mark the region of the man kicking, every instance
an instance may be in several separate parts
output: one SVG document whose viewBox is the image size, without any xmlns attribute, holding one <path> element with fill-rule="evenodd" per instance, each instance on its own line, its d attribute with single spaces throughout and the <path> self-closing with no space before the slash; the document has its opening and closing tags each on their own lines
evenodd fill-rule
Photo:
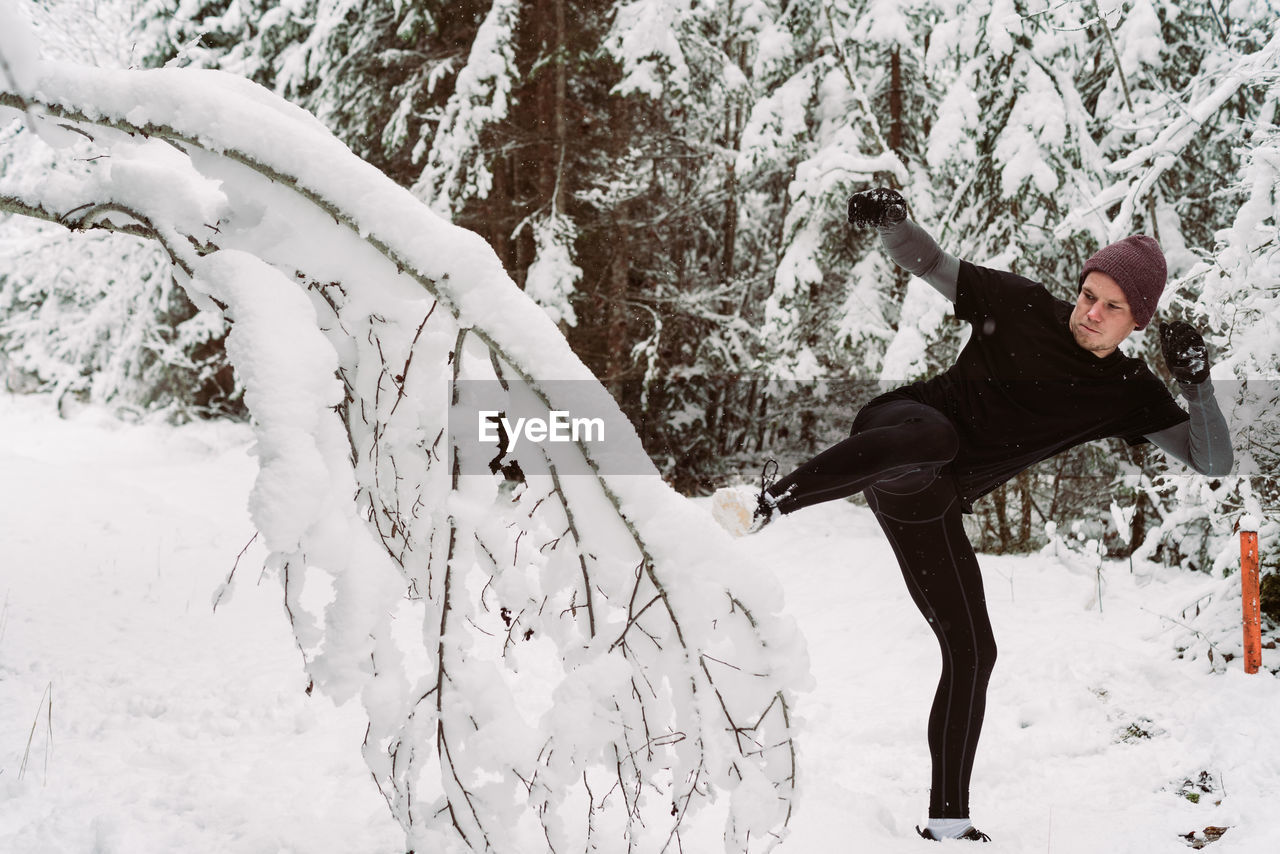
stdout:
<svg viewBox="0 0 1280 854">
<path fill-rule="evenodd" d="M 1206 346 L 1200 334 L 1186 323 L 1160 324 L 1162 352 L 1188 406 L 1184 412 L 1143 361 L 1123 354 L 1118 345 L 1152 320 L 1166 280 L 1166 263 L 1155 240 L 1138 234 L 1104 247 L 1085 262 L 1074 304 L 1054 297 L 1044 286 L 1013 274 L 976 266 L 944 252 L 922 228 L 906 218 L 906 203 L 895 190 L 875 189 L 853 195 L 847 213 L 854 226 L 876 226 L 889 257 L 954 302 L 956 316 L 972 325 L 972 335 L 950 368 L 936 377 L 893 390 L 872 400 L 856 415 L 850 436 L 773 483 L 719 490 L 713 498 L 713 515 L 735 534 L 755 532 L 778 516 L 821 502 L 863 493 L 893 548 L 912 597 L 940 641 L 943 669 L 927 727 L 932 767 L 929 825 L 919 833 L 926 839 L 989 840 L 969 820 L 969 785 L 996 649 L 977 560 L 961 523 L 974 501 L 1033 464 L 1087 441 L 1118 436 L 1133 445 L 1149 441 L 1202 474 L 1224 476 L 1234 463 L 1225 420 L 1213 397 Z"/>
</svg>

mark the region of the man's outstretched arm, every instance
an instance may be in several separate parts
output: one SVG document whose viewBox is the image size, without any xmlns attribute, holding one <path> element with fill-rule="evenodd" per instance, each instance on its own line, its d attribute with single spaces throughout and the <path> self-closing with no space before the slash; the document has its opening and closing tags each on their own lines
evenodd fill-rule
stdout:
<svg viewBox="0 0 1280 854">
<path fill-rule="evenodd" d="M 913 221 L 908 219 L 900 222 L 877 227 L 884 249 L 896 264 L 924 280 L 952 302 L 956 302 L 958 289 L 959 259 L 943 250 L 925 230 Z"/>
<path fill-rule="evenodd" d="M 1227 422 L 1215 400 L 1211 380 L 1196 384 L 1178 384 L 1188 403 L 1190 420 L 1145 437 L 1168 455 L 1184 463 L 1201 474 L 1212 476 L 1226 476 L 1233 466 L 1233 454 Z"/>
<path fill-rule="evenodd" d="M 952 302 L 956 300 L 959 269 L 959 259 L 943 251 L 932 237 L 920 226 L 907 218 L 906 200 L 896 191 L 885 187 L 855 193 L 848 202 L 848 219 L 851 224 L 861 227 L 875 226 L 887 253 L 896 264 L 924 280 Z"/>
<path fill-rule="evenodd" d="M 1159 329 L 1163 355 L 1167 365 L 1188 404 L 1189 421 L 1146 437 L 1171 456 L 1185 463 L 1201 474 L 1218 477 L 1228 474 L 1233 464 L 1233 454 L 1227 422 L 1216 401 L 1209 375 L 1208 349 L 1201 335 L 1191 325 L 1181 321 L 1161 323 Z"/>
</svg>

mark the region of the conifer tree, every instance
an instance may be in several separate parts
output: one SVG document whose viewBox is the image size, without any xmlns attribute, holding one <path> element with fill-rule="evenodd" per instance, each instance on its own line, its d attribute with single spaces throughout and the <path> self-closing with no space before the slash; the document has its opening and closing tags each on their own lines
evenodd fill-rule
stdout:
<svg viewBox="0 0 1280 854">
<path fill-rule="evenodd" d="M 120 412 L 162 411 L 175 420 L 242 413 L 241 395 L 226 364 L 222 343 L 227 329 L 219 317 L 197 311 L 169 274 L 167 257 L 155 246 L 127 235 L 101 234 L 81 242 L 58 227 L 5 216 L 0 221 L 0 361 L 5 389 L 22 392 L 44 390 L 56 395 L 62 412 L 74 401 L 106 402 Z M 69 0 L 55 4 L 25 5 L 48 60 L 90 62 L 105 68 L 119 68 L 137 60 L 124 2 Z M 44 141 L 21 123 L 0 124 L 0 175 L 21 176 L 38 183 L 54 173 L 83 175 L 91 167 L 73 135 Z M 113 165 L 123 174 L 147 170 L 148 150 L 139 148 Z"/>
</svg>

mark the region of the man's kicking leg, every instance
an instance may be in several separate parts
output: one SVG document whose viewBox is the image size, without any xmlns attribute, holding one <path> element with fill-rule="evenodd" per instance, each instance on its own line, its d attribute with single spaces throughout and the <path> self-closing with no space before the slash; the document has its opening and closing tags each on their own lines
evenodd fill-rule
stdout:
<svg viewBox="0 0 1280 854">
<path fill-rule="evenodd" d="M 752 487 L 725 488 L 713 495 L 713 513 L 720 523 L 737 535 L 756 531 L 778 515 L 789 513 L 807 506 L 858 494 L 874 483 L 909 478 L 922 471 L 935 473 L 953 459 L 959 446 L 954 428 L 942 413 L 930 406 L 902 398 L 865 406 L 856 417 L 849 437 L 814 457 L 774 484 L 762 483 L 759 491 Z"/>
</svg>

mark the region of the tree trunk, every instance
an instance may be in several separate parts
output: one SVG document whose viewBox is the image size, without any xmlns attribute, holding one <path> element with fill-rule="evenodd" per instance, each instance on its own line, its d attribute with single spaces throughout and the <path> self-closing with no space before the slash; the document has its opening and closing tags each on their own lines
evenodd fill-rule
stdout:
<svg viewBox="0 0 1280 854">
<path fill-rule="evenodd" d="M 567 191 L 562 173 L 568 141 L 566 113 L 567 103 L 567 69 L 565 61 L 568 53 L 566 15 L 566 0 L 552 0 L 554 6 L 555 36 L 554 44 L 555 56 L 553 66 L 555 70 L 554 75 L 553 134 L 556 146 L 555 182 L 552 201 L 555 214 L 560 215 L 565 209 L 565 202 Z"/>
<path fill-rule="evenodd" d="M 499 156 L 494 160 L 492 190 L 484 205 L 491 213 L 484 218 L 489 224 L 487 237 L 504 266 L 512 272 L 513 279 L 523 288 L 527 266 L 522 267 L 517 265 L 518 260 L 513 253 L 507 222 L 513 208 L 513 203 L 509 171 L 512 165 L 507 157 Z"/>
<path fill-rule="evenodd" d="M 1032 475 L 1027 471 L 1023 471 L 1018 475 L 1017 484 L 1020 507 L 1020 521 L 1018 533 L 1018 549 L 1024 551 L 1029 548 L 1031 541 L 1033 504 L 1031 488 L 1031 481 Z"/>
<path fill-rule="evenodd" d="M 605 330 L 606 360 L 605 378 L 607 387 L 618 397 L 626 367 L 628 325 L 625 307 L 630 269 L 629 247 L 630 241 L 627 227 L 622 221 L 616 221 L 614 226 L 613 253 L 608 269 L 605 299 L 605 308 L 607 321 Z"/>
<path fill-rule="evenodd" d="M 625 372 L 629 345 L 625 301 L 628 293 L 631 264 L 631 239 L 628 222 L 628 204 L 620 202 L 612 219 L 611 252 L 604 285 L 605 383 L 621 404 L 622 379 Z M 614 157 L 620 162 L 625 158 L 631 133 L 630 122 L 631 110 L 626 96 L 615 99 L 611 117 Z"/>
<path fill-rule="evenodd" d="M 546 207 L 548 214 L 554 215 L 563 211 L 565 194 L 561 174 L 567 139 L 566 106 L 567 84 L 564 60 L 566 52 L 566 33 L 565 0 L 541 0 L 536 10 L 541 21 L 541 46 L 538 61 L 546 63 L 546 68 L 538 75 L 536 132 L 537 136 L 538 204 Z"/>
<path fill-rule="evenodd" d="M 896 45 L 892 50 L 890 60 L 890 83 L 889 98 L 890 116 L 889 143 L 891 150 L 901 158 L 903 154 L 903 132 L 902 75 L 900 50 Z"/>
<path fill-rule="evenodd" d="M 735 270 L 735 255 L 738 218 L 738 185 L 735 160 L 728 159 L 725 176 L 726 200 L 723 228 L 724 242 L 722 266 L 722 281 L 727 284 L 732 280 Z M 735 99 L 726 105 L 726 120 L 724 132 L 724 147 L 730 151 L 737 151 L 740 145 L 743 122 L 743 108 Z M 746 50 L 744 45 L 739 52 L 739 66 L 745 64 Z"/>
<path fill-rule="evenodd" d="M 1011 536 L 1007 511 L 1007 484 L 1003 484 L 991 493 L 994 506 L 993 510 L 995 518 L 999 552 L 1004 553 L 1009 551 Z"/>
<path fill-rule="evenodd" d="M 731 159 L 726 166 L 726 198 L 723 228 L 723 257 L 721 267 L 721 281 L 726 284 L 732 280 L 734 274 L 736 234 L 738 215 L 737 192 L 737 182 L 735 164 Z"/>
</svg>

